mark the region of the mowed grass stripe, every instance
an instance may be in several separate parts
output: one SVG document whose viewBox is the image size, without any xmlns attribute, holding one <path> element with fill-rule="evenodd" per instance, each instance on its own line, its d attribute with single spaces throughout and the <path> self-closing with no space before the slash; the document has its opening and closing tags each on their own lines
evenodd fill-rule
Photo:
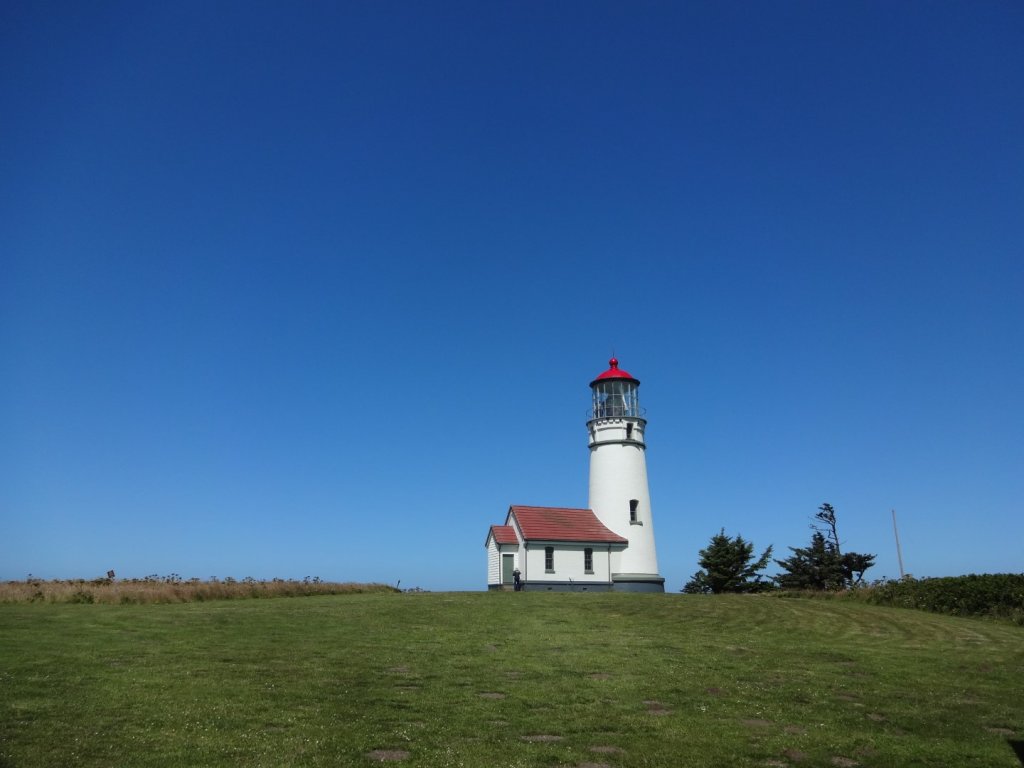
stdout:
<svg viewBox="0 0 1024 768">
<path fill-rule="evenodd" d="M 420 766 L 729 766 L 806 765 L 923 766 L 1020 766 L 1009 743 L 1024 735 L 1024 631 L 1016 626 L 851 603 L 778 599 L 764 596 L 711 597 L 670 595 L 468 594 L 376 594 L 164 605 L 0 605 L 0 766 L 371 765 L 383 758 Z"/>
</svg>

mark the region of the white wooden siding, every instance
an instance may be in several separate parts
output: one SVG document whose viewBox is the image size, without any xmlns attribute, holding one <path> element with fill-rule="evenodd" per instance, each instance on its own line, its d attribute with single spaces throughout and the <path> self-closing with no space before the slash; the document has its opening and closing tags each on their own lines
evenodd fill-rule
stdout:
<svg viewBox="0 0 1024 768">
<path fill-rule="evenodd" d="M 501 583 L 500 572 L 500 558 L 499 549 L 493 536 L 489 536 L 487 548 L 488 552 L 487 575 L 487 585 L 495 585 Z"/>
<path fill-rule="evenodd" d="M 531 540 L 528 552 L 525 577 L 529 582 L 607 582 L 609 578 L 608 564 L 608 544 L 579 544 L 560 542 L 546 543 Z M 545 546 L 554 546 L 554 573 L 545 573 Z M 586 573 L 584 569 L 584 549 L 590 547 L 593 551 L 593 573 Z"/>
<path fill-rule="evenodd" d="M 514 567 L 522 568 L 519 559 L 519 544 L 497 544 L 493 536 L 489 534 L 487 544 L 488 567 L 487 578 L 487 585 L 502 585 L 501 562 L 503 554 L 513 554 Z"/>
</svg>

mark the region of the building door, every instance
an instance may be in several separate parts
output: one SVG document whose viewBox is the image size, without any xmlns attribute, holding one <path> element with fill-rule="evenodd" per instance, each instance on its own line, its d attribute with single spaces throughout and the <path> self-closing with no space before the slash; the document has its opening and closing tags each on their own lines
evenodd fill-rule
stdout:
<svg viewBox="0 0 1024 768">
<path fill-rule="evenodd" d="M 513 584 L 514 580 L 513 574 L 514 568 L 514 554 L 502 554 L 502 584 Z"/>
</svg>

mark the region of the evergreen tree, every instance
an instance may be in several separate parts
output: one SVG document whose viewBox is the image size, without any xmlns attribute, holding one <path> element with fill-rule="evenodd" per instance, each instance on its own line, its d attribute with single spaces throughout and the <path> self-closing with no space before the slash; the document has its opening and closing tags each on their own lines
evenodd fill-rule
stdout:
<svg viewBox="0 0 1024 768">
<path fill-rule="evenodd" d="M 819 523 L 812 523 L 811 528 L 822 533 L 825 537 L 827 542 L 832 543 L 837 553 L 840 553 L 840 542 L 837 530 L 837 517 L 834 509 L 830 503 L 823 503 L 813 517 Z"/>
<path fill-rule="evenodd" d="M 850 586 L 858 585 L 862 582 L 864 572 L 873 565 L 876 556 L 872 554 L 847 553 L 842 556 L 842 566 L 845 578 Z"/>
<path fill-rule="evenodd" d="M 846 582 L 842 567 L 841 556 L 833 543 L 827 540 L 821 532 L 816 530 L 812 535 L 810 546 L 803 548 L 789 547 L 793 555 L 783 560 L 774 560 L 785 572 L 775 578 L 780 587 L 791 589 L 809 589 L 818 590 L 841 589 Z"/>
<path fill-rule="evenodd" d="M 794 553 L 790 558 L 774 561 L 786 572 L 776 577 L 776 582 L 784 588 L 825 590 L 846 588 L 861 583 L 865 571 L 874 564 L 875 555 L 852 552 L 842 554 L 837 529 L 837 516 L 833 506 L 824 502 L 815 514 L 811 527 L 814 531 L 809 548 L 788 548 Z"/>
<path fill-rule="evenodd" d="M 758 573 L 767 566 L 772 552 L 772 546 L 768 547 L 758 560 L 754 561 L 754 546 L 752 542 L 747 542 L 738 534 L 734 539 L 724 534 L 724 527 L 720 533 L 712 537 L 708 546 L 700 551 L 699 564 L 701 568 L 682 589 L 685 593 L 721 593 L 730 592 L 737 593 L 759 591 L 768 587 L 769 583 L 762 580 Z"/>
</svg>

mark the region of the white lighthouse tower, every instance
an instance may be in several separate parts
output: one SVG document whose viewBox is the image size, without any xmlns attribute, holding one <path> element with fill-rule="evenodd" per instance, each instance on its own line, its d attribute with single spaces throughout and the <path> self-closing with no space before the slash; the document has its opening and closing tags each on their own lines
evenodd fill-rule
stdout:
<svg viewBox="0 0 1024 768">
<path fill-rule="evenodd" d="M 623 591 L 664 592 L 664 578 L 659 575 L 646 467 L 644 432 L 647 423 L 638 400 L 639 381 L 618 367 L 618 361 L 613 357 L 609 362 L 610 368 L 591 382 L 592 408 L 587 424 L 590 450 L 589 507 L 604 526 L 628 541 L 628 547 L 610 554 L 612 590 Z"/>
</svg>

